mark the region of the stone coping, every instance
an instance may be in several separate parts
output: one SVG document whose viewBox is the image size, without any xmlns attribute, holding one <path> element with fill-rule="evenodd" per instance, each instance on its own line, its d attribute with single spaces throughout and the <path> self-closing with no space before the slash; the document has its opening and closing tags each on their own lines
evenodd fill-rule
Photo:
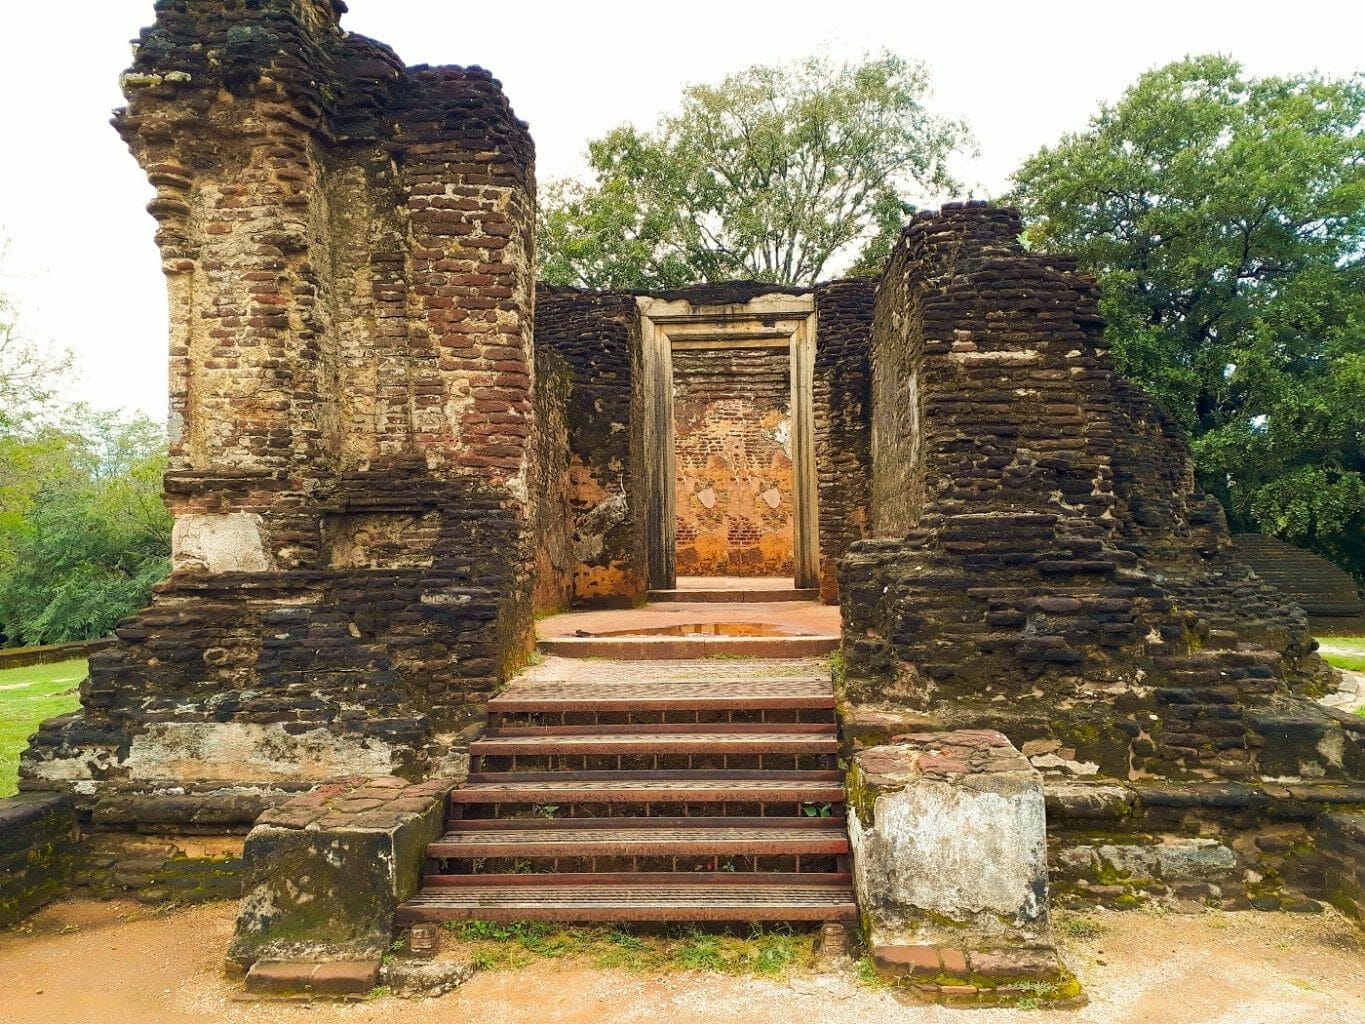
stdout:
<svg viewBox="0 0 1365 1024">
<path fill-rule="evenodd" d="M 889 744 L 865 749 L 856 756 L 865 780 L 879 786 L 913 782 L 920 778 L 952 780 L 962 776 L 985 775 L 1008 771 L 1033 771 L 1032 767 L 1003 734 L 992 730 L 958 730 L 943 732 L 921 732 L 892 737 Z"/>
<path fill-rule="evenodd" d="M 51 645 L 35 646 L 19 648 L 0 649 L 0 670 L 50 664 L 78 658 L 84 658 L 95 652 L 111 647 L 118 642 L 113 636 L 93 640 Z"/>
<path fill-rule="evenodd" d="M 394 777 L 355 777 L 331 781 L 290 799 L 281 805 L 264 811 L 256 821 L 257 826 L 321 831 L 337 829 L 388 831 L 399 826 L 412 815 L 425 813 L 436 799 L 443 799 L 453 785 L 452 781 L 439 779 L 413 783 Z"/>
<path fill-rule="evenodd" d="M 1118 820 L 1146 808 L 1274 811 L 1276 817 L 1310 819 L 1332 808 L 1365 807 L 1365 783 L 1263 782 L 1258 784 L 1200 781 L 1177 783 L 1130 782 L 1122 780 L 1096 778 L 1085 781 L 1045 779 L 1044 789 L 1049 817 L 1069 820 Z"/>
</svg>

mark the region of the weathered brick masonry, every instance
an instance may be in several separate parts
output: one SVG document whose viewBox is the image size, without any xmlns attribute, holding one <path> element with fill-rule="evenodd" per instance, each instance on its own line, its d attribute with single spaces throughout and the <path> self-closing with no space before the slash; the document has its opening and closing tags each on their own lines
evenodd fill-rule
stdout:
<svg viewBox="0 0 1365 1024">
<path fill-rule="evenodd" d="M 1017 212 L 969 203 L 914 217 L 883 276 L 795 288 L 736 281 L 646 295 L 534 286 L 534 147 L 494 79 L 480 68 L 406 68 L 387 47 L 340 30 L 338 0 L 159 0 L 156 25 L 142 33 L 115 125 L 149 176 L 171 309 L 169 506 L 175 517 L 173 572 L 148 609 L 118 625 L 118 644 L 93 654 L 80 712 L 43 724 L 20 765 L 23 790 L 64 794 L 20 822 L 42 826 L 8 850 L 26 877 L 6 898 L 21 911 L 56 888 L 36 868 L 65 854 L 72 824 L 104 831 L 72 877 L 103 892 L 101 879 L 143 895 L 237 892 L 241 884 L 240 840 L 259 813 L 333 778 L 458 779 L 492 693 L 531 651 L 533 613 L 578 604 L 634 605 L 669 568 L 659 540 L 677 526 L 680 571 L 795 572 L 809 586 L 818 561 L 822 597 L 842 603 L 846 676 L 840 696 L 848 746 L 949 729 L 999 729 L 1048 779 L 1053 868 L 1070 890 L 1124 900 L 1148 889 L 1202 886 L 1268 902 L 1275 879 L 1321 875 L 1325 854 L 1351 864 L 1365 795 L 1365 723 L 1312 702 L 1330 681 L 1301 612 L 1234 557 L 1217 502 L 1196 492 L 1184 435 L 1150 398 L 1113 374 L 1093 285 L 1068 258 L 1023 252 Z M 678 474 L 669 482 L 667 453 L 645 448 L 676 429 Z M 1111 892 L 1115 863 L 1148 871 Z M 1349 817 L 1347 833 L 1320 825 L 1328 809 Z"/>
<path fill-rule="evenodd" d="M 141 37 L 115 125 L 158 190 L 152 205 L 171 300 L 171 458 L 166 499 L 176 518 L 173 574 L 149 610 L 119 625 L 120 646 L 94 656 L 80 714 L 46 725 L 23 761 L 24 788 L 76 788 L 85 809 L 112 826 L 166 812 L 157 794 L 173 784 L 180 816 L 196 825 L 248 823 L 266 802 L 334 774 L 445 773 L 453 735 L 479 718 L 483 699 L 530 648 L 533 593 L 562 604 L 568 567 L 552 546 L 536 561 L 533 533 L 551 521 L 536 505 L 556 497 L 536 454 L 563 445 L 562 380 L 548 367 L 546 391 L 533 393 L 533 146 L 491 75 L 478 68 L 405 68 L 389 49 L 337 27 L 344 5 L 323 0 L 268 0 L 252 4 L 167 0 Z M 538 436 L 536 404 L 548 421 Z"/>
<path fill-rule="evenodd" d="M 571 535 L 573 599 L 582 605 L 628 606 L 643 598 L 647 585 L 643 509 L 644 459 L 638 380 L 640 369 L 640 320 L 634 297 L 622 292 L 591 293 L 542 285 L 538 288 L 535 330 L 536 350 L 561 358 L 569 374 L 567 409 L 568 500 L 572 515 L 564 518 Z"/>
<path fill-rule="evenodd" d="M 643 452 L 640 318 L 636 298 L 682 299 L 699 306 L 740 306 L 763 294 L 802 294 L 801 290 L 754 282 L 735 281 L 653 293 L 595 292 L 541 285 L 537 292 L 536 345 L 565 359 L 573 379 L 568 417 L 576 574 L 574 600 L 580 604 L 627 603 L 644 597 L 647 539 L 642 515 L 645 466 L 654 453 Z M 679 351 L 674 354 L 675 425 L 678 432 L 678 573 L 790 574 L 790 558 L 767 559 L 756 544 L 740 544 L 740 558 L 729 558 L 730 497 L 701 478 L 713 473 L 727 489 L 734 485 L 731 456 L 719 454 L 713 471 L 703 447 L 729 444 L 753 470 L 748 450 L 755 443 L 766 451 L 760 473 L 749 472 L 742 504 L 752 506 L 768 546 L 790 552 L 791 485 L 784 473 L 791 454 L 777 438 L 789 436 L 762 424 L 762 410 L 750 407 L 757 387 L 773 411 L 785 409 L 789 431 L 789 355 L 777 348 Z M 870 474 L 869 376 L 868 347 L 876 281 L 850 278 L 813 287 L 817 321 L 813 396 L 822 597 L 832 603 L 837 597 L 837 563 L 851 542 L 867 536 Z M 710 508 L 696 497 L 709 488 L 716 492 Z M 708 557 L 698 555 L 696 537 L 706 536 Z M 777 507 L 761 500 L 776 483 Z M 753 493 L 752 480 L 761 478 L 763 485 Z M 730 389 L 710 396 L 717 386 Z"/>
<path fill-rule="evenodd" d="M 686 576 L 792 576 L 794 506 L 790 398 L 790 352 L 784 347 L 681 350 L 673 353 L 677 478 L 677 573 Z"/>
<path fill-rule="evenodd" d="M 820 583 L 822 599 L 833 604 L 838 594 L 837 565 L 852 543 L 869 535 L 871 459 L 869 342 L 877 281 L 866 278 L 842 280 L 815 286 L 818 328 L 813 389 L 819 517 Z"/>
<path fill-rule="evenodd" d="M 1303 699 L 1325 676 L 1302 617 L 1230 557 L 1223 518 L 1212 498 L 1195 492 L 1183 436 L 1149 398 L 1113 375 L 1092 285 L 1068 259 L 1025 253 L 1016 241 L 1022 227 L 1015 211 L 970 204 L 916 217 L 907 229 L 879 289 L 871 345 L 874 539 L 855 543 L 841 569 L 850 701 L 929 713 L 957 726 L 992 725 L 1019 743 L 1050 741 L 1071 760 L 1093 764 L 1112 777 L 1358 776 L 1363 766 L 1359 729 Z"/>
</svg>

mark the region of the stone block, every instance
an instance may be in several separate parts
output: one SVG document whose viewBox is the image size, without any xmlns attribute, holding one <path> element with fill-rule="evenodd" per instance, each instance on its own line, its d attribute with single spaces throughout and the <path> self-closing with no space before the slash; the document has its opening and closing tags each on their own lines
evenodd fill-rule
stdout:
<svg viewBox="0 0 1365 1024">
<path fill-rule="evenodd" d="M 1131 814 L 1136 800 L 1135 794 L 1127 787 L 1110 783 L 1090 783 L 1051 781 L 1045 784 L 1045 792 L 1047 811 L 1050 819 L 1107 820 L 1119 820 Z M 1029 744 L 1025 744 L 1025 754 L 1033 753 L 1028 750 Z M 1050 753 L 1053 751 L 1039 751 L 1036 753 Z"/>
<path fill-rule="evenodd" d="M 1326 880 L 1327 893 L 1332 904 L 1365 925 L 1365 813 L 1329 813 L 1322 816 L 1317 826 L 1316 847 L 1327 863 Z"/>
<path fill-rule="evenodd" d="M 448 784 L 438 788 L 425 784 L 384 787 L 403 808 L 371 809 L 372 800 L 352 801 L 352 797 L 373 781 L 357 778 L 319 787 L 329 798 L 320 803 L 309 793 L 262 818 L 247 837 L 244 855 L 250 877 L 227 958 L 240 970 L 259 962 L 323 962 L 380 958 L 390 948 L 396 907 L 417 891 L 426 844 L 438 837 L 443 827 Z M 367 810 L 346 812 L 340 808 L 353 802 L 366 804 Z M 406 809 L 419 799 L 421 810 Z"/>
<path fill-rule="evenodd" d="M 436 997 L 454 990 L 473 976 L 475 969 L 471 963 L 443 960 L 428 960 L 397 958 L 384 963 L 380 970 L 380 983 L 391 990 L 395 995 L 406 997 Z"/>
<path fill-rule="evenodd" d="M 1230 848 L 1213 839 L 1181 839 L 1169 841 L 1155 847 L 1158 869 L 1161 879 L 1170 882 L 1185 882 L 1216 881 L 1227 877 L 1238 868 L 1237 857 Z"/>
<path fill-rule="evenodd" d="M 1126 882 L 1142 882 L 1155 880 L 1158 873 L 1158 861 L 1156 852 L 1152 847 L 1135 844 L 1104 844 L 1096 849 L 1102 872 L 1106 875 L 1116 876 Z"/>
<path fill-rule="evenodd" d="M 79 833 L 71 798 L 59 795 L 23 795 L 0 800 L 0 928 L 15 923 L 42 906 L 62 891 L 73 868 L 76 843 Z"/>
<path fill-rule="evenodd" d="M 1049 960 L 1054 979 L 1063 976 L 1052 942 L 1049 911 L 1044 801 L 1041 776 L 1001 733 L 986 730 L 961 730 L 953 732 L 909 734 L 895 743 L 857 752 L 849 771 L 849 824 L 855 885 L 874 963 L 885 973 L 966 976 L 970 956 L 1028 949 L 1032 957 Z"/>
<path fill-rule="evenodd" d="M 381 964 L 379 959 L 322 962 L 304 961 L 258 961 L 247 971 L 245 986 L 247 991 L 258 995 L 277 996 L 311 995 L 338 998 L 363 995 L 375 987 L 379 979 Z"/>
</svg>

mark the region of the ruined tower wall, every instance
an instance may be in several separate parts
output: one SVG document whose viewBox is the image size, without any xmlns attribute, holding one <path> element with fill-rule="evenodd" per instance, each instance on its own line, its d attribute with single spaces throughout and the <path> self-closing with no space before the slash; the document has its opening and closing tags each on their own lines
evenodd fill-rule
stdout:
<svg viewBox="0 0 1365 1024">
<path fill-rule="evenodd" d="M 572 563 L 572 600 L 580 605 L 629 606 L 642 599 L 647 589 L 646 544 L 644 525 L 644 461 L 640 386 L 641 344 L 640 321 L 634 297 L 627 293 L 597 293 L 542 285 L 538 288 L 535 335 L 537 349 L 563 360 L 569 376 L 566 405 L 568 522 Z"/>
<path fill-rule="evenodd" d="M 147 611 L 119 625 L 120 645 L 93 658 L 80 716 L 45 727 L 23 761 L 25 788 L 74 788 L 108 825 L 136 822 L 158 790 L 173 784 L 185 794 L 180 812 L 200 822 L 248 820 L 272 794 L 342 772 L 422 774 L 447 770 L 458 730 L 479 718 L 483 700 L 529 649 L 537 576 L 553 601 L 553 573 L 537 567 L 532 533 L 554 491 L 535 487 L 544 444 L 536 423 L 536 400 L 551 414 L 554 390 L 535 395 L 532 338 L 534 181 L 532 144 L 491 75 L 478 68 L 404 68 L 390 50 L 339 29 L 340 3 L 276 0 L 247 5 L 181 0 L 158 5 L 157 23 L 142 34 L 115 124 L 158 192 L 152 205 L 171 300 L 171 454 L 166 500 L 176 518 L 172 575 Z"/>
<path fill-rule="evenodd" d="M 936 716 L 957 725 L 993 724 L 1019 742 L 1046 743 L 1115 777 L 1201 775 L 1229 778 L 1347 771 L 1362 755 L 1334 720 L 1292 693 L 1311 688 L 1321 667 L 1295 615 L 1226 557 L 1226 530 L 1212 500 L 1195 492 L 1184 439 L 1148 398 L 1115 377 L 1107 355 L 1094 287 L 1067 259 L 1023 252 L 1017 212 L 970 203 L 916 216 L 906 230 L 879 289 L 871 348 L 874 539 L 854 543 L 840 573 L 850 700 Z"/>
<path fill-rule="evenodd" d="M 853 542 L 869 535 L 871 498 L 871 371 L 869 359 L 876 280 L 865 278 L 830 282 L 816 286 L 817 333 L 813 387 L 816 468 L 819 509 L 820 587 L 822 600 L 832 604 L 838 596 L 838 563 Z"/>
</svg>

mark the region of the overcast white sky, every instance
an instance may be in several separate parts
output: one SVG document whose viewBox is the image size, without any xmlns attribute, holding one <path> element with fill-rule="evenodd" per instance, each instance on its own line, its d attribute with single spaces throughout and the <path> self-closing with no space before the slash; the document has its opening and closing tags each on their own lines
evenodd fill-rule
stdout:
<svg viewBox="0 0 1365 1024">
<path fill-rule="evenodd" d="M 1114 100 L 1141 71 L 1191 53 L 1218 51 L 1236 56 L 1256 75 L 1310 70 L 1344 76 L 1365 65 L 1365 5 L 1356 0 L 1243 2 L 938 2 L 839 0 L 640 2 L 465 2 L 461 0 L 351 0 L 346 26 L 392 45 L 407 63 L 479 64 L 495 72 L 536 139 L 541 180 L 578 170 L 586 140 L 625 120 L 650 125 L 687 82 L 712 80 L 751 64 L 780 62 L 822 49 L 839 58 L 885 47 L 928 63 L 938 111 L 970 121 L 981 155 L 958 172 L 982 196 L 1000 191 L 1021 159 L 1064 132 L 1081 128 L 1102 100 Z M 71 3 L 0 1 L 0 234 L 9 238 L 0 289 L 19 304 L 27 333 L 75 349 L 82 376 L 70 397 L 162 415 L 165 407 L 165 297 L 146 204 L 151 190 L 106 121 L 120 101 L 116 78 L 129 61 L 128 40 L 152 20 L 152 0 L 81 0 Z"/>
</svg>

